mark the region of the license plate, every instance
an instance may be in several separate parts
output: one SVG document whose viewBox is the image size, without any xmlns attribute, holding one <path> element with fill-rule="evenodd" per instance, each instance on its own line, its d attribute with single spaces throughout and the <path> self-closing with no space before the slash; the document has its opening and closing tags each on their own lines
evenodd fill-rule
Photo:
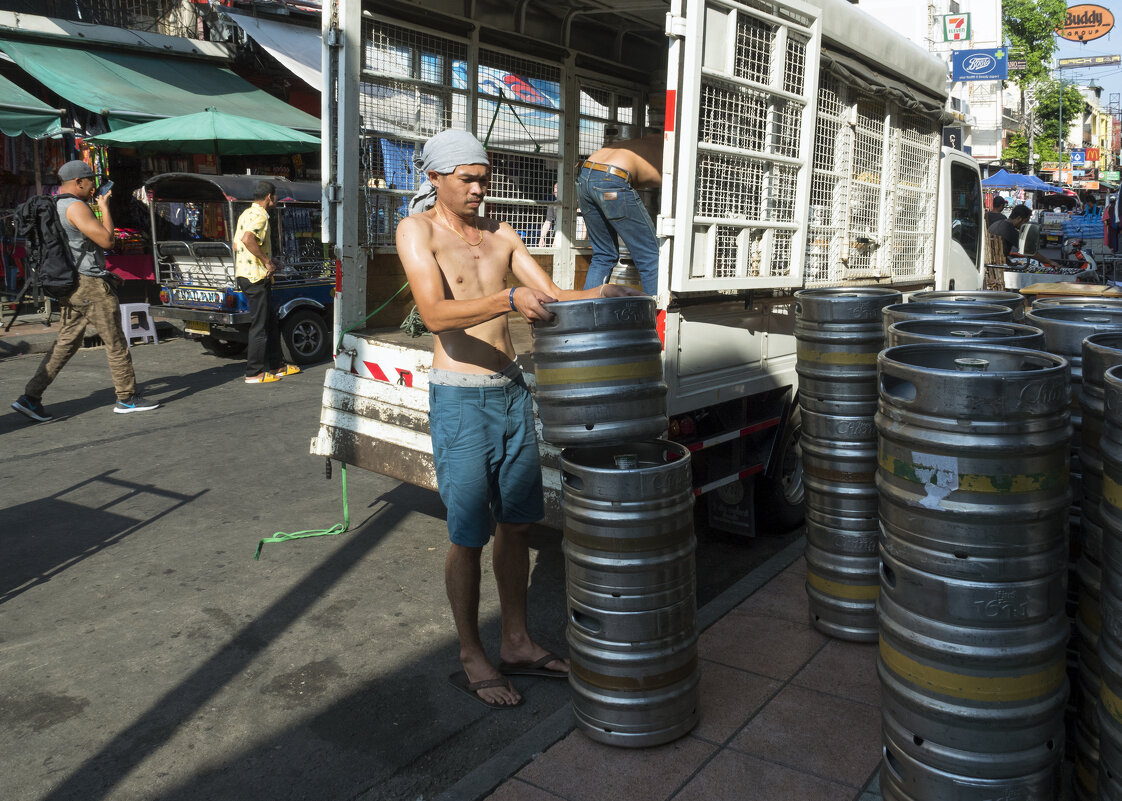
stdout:
<svg viewBox="0 0 1122 801">
<path fill-rule="evenodd" d="M 209 335 L 210 331 L 210 324 L 206 322 L 190 321 L 186 321 L 185 328 L 185 332 L 205 335 Z"/>
</svg>

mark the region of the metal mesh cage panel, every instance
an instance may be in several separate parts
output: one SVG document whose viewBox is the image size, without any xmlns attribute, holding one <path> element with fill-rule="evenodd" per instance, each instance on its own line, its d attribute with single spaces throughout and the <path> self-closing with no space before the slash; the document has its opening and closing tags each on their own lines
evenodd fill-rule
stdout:
<svg viewBox="0 0 1122 801">
<path fill-rule="evenodd" d="M 479 56 L 477 135 L 487 147 L 543 154 L 559 155 L 561 123 L 560 106 L 560 68 L 553 66 L 481 48 Z"/>
<path fill-rule="evenodd" d="M 39 8 L 33 13 L 57 19 L 143 31 L 194 39 L 206 39 L 207 32 L 202 15 L 196 5 L 178 0 L 39 0 Z"/>
<path fill-rule="evenodd" d="M 784 76 L 783 87 L 786 91 L 796 94 L 802 94 L 804 86 L 804 77 L 805 73 L 807 42 L 791 36 L 787 41 L 786 50 L 786 57 L 784 61 Z"/>
<path fill-rule="evenodd" d="M 809 285 L 829 283 L 840 271 L 841 232 L 845 230 L 846 208 L 846 178 L 848 174 L 849 130 L 843 118 L 846 108 L 843 101 L 844 88 L 823 70 L 820 77 L 808 224 L 807 255 L 804 271 L 805 282 Z"/>
<path fill-rule="evenodd" d="M 363 138 L 360 155 L 362 201 L 359 213 L 364 246 L 393 246 L 397 223 L 407 214 L 408 200 L 423 179 L 411 163 L 428 137 L 447 128 L 465 129 L 467 122 L 467 43 L 375 20 L 363 20 L 363 70 L 360 86 L 359 109 L 367 135 Z"/>
<path fill-rule="evenodd" d="M 904 279 L 931 274 L 934 266 L 934 224 L 939 145 L 938 130 L 932 121 L 913 115 L 907 115 L 901 122 L 899 143 L 897 147 L 892 246 L 892 271 L 894 278 Z"/>
<path fill-rule="evenodd" d="M 797 275 L 796 264 L 803 256 L 791 250 L 798 224 L 796 206 L 805 189 L 803 171 L 809 168 L 810 155 L 802 152 L 807 99 L 801 97 L 807 91 L 808 32 L 791 24 L 753 17 L 751 9 L 738 5 L 713 18 L 734 24 L 729 32 L 706 28 L 706 49 L 716 63 L 732 65 L 727 78 L 703 73 L 700 82 L 694 198 L 694 232 L 690 277 L 714 280 L 762 279 Z M 728 48 L 728 60 L 718 58 L 720 48 Z"/>
<path fill-rule="evenodd" d="M 706 154 L 699 157 L 697 170 L 695 215 L 704 218 L 735 219 L 747 221 L 763 219 L 764 176 L 768 165 L 760 160 L 721 154 Z"/>
<path fill-rule="evenodd" d="M 707 143 L 760 152 L 764 150 L 767 124 L 767 96 L 762 93 L 742 87 L 728 87 L 707 82 L 702 84 L 702 106 L 704 110 L 699 131 L 699 140 Z"/>
<path fill-rule="evenodd" d="M 793 158 L 798 156 L 801 136 L 803 105 L 795 103 L 777 103 L 774 112 L 772 142 L 772 153 Z"/>
<path fill-rule="evenodd" d="M 767 85 L 771 84 L 771 73 L 772 55 L 776 37 L 776 30 L 775 26 L 747 16 L 739 16 L 737 23 L 733 73 L 736 77 Z"/>
<path fill-rule="evenodd" d="M 518 233 L 528 246 L 536 246 L 540 237 L 547 202 L 553 203 L 553 185 L 558 179 L 558 164 L 554 160 L 515 155 L 495 154 L 492 159 L 491 183 L 486 211 L 488 217 L 508 222 Z M 502 202 L 503 200 L 524 202 Z"/>
</svg>

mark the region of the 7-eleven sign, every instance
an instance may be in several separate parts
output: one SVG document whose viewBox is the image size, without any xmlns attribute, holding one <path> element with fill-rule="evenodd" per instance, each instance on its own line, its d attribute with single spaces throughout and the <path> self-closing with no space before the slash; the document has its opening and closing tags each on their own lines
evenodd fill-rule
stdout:
<svg viewBox="0 0 1122 801">
<path fill-rule="evenodd" d="M 946 15 L 942 17 L 943 23 L 944 41 L 965 41 L 970 39 L 970 13 L 965 14 L 951 15 Z"/>
</svg>

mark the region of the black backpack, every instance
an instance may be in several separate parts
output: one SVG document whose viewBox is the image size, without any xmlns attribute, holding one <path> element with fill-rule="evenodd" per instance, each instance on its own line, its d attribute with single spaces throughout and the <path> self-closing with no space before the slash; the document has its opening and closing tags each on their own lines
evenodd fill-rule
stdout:
<svg viewBox="0 0 1122 801">
<path fill-rule="evenodd" d="M 57 200 L 75 196 L 71 194 L 61 194 L 56 196 L 44 195 L 34 196 L 18 206 L 15 213 L 16 235 L 26 240 L 27 260 L 28 267 L 36 272 L 39 284 L 45 293 L 56 299 L 65 299 L 77 288 L 79 281 L 75 258 L 57 209 Z"/>
</svg>

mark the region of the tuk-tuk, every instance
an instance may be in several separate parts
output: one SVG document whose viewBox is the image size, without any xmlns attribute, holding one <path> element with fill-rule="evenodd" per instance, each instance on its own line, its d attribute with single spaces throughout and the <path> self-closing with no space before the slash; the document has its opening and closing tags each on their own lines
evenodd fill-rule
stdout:
<svg viewBox="0 0 1122 801">
<path fill-rule="evenodd" d="M 318 183 L 265 176 L 168 173 L 147 180 L 155 270 L 162 305 L 150 307 L 154 317 L 184 320 L 186 335 L 203 339 L 203 345 L 221 355 L 236 355 L 246 347 L 250 318 L 248 301 L 235 282 L 233 238 L 239 216 L 252 203 L 254 184 L 263 179 L 277 186 L 277 205 L 270 213 L 270 232 L 273 258 L 281 264 L 273 279 L 272 295 L 279 319 L 285 360 L 301 365 L 328 359 L 331 351 L 331 319 L 333 300 L 333 263 L 320 240 L 321 188 Z"/>
</svg>

